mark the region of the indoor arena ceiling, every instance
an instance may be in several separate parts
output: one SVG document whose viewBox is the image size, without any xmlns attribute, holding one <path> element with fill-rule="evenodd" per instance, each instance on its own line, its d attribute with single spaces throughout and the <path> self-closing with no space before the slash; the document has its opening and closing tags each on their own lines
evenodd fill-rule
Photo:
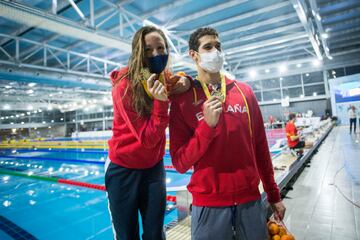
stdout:
<svg viewBox="0 0 360 240">
<path fill-rule="evenodd" d="M 343 64 L 359 63 L 360 31 L 360 0 L 266 0 L 235 0 L 231 1 L 211 0 L 206 1 L 186 0 L 160 0 L 156 1 L 130 0 L 119 1 L 113 0 L 39 0 L 6 1 L 0 0 L 0 89 L 1 111 L 61 107 L 64 111 L 64 105 L 76 104 L 98 98 L 98 104 L 111 104 L 109 92 L 111 87 L 108 77 L 109 72 L 126 64 L 131 50 L 131 39 L 135 31 L 144 25 L 154 25 L 164 30 L 170 43 L 172 67 L 173 71 L 184 71 L 191 75 L 195 74 L 195 67 L 188 55 L 188 38 L 190 33 L 198 27 L 211 26 L 218 30 L 226 58 L 225 70 L 240 80 L 259 79 L 285 74 L 290 75 L 312 69 L 337 66 Z"/>
</svg>

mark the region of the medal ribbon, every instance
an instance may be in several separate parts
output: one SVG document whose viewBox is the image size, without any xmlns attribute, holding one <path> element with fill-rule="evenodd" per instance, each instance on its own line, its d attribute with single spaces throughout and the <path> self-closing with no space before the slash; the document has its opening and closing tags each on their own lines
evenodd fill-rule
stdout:
<svg viewBox="0 0 360 240">
<path fill-rule="evenodd" d="M 220 74 L 221 80 L 221 95 L 222 97 L 221 102 L 224 103 L 226 98 L 226 89 L 225 76 L 224 74 Z M 202 82 L 204 81 L 199 80 L 200 83 L 207 98 L 208 99 L 212 96 L 209 91 L 208 87 L 207 87 L 206 83 Z M 198 75 L 196 78 L 198 79 Z"/>
</svg>

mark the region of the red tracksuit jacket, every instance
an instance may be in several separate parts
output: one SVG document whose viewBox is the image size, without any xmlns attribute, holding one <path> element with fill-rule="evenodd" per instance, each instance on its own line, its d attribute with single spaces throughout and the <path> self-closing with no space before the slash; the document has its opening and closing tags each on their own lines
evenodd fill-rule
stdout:
<svg viewBox="0 0 360 240">
<path fill-rule="evenodd" d="M 164 157 L 166 139 L 165 134 L 165 130 L 169 122 L 168 110 L 169 102 L 154 100 L 151 116 L 147 118 L 140 118 L 133 108 L 131 102 L 131 89 L 129 88 L 125 91 L 129 84 L 129 79 L 123 79 L 112 89 L 113 107 L 114 107 L 113 134 L 112 138 L 108 141 L 109 149 L 109 158 L 114 163 L 127 168 L 138 169 L 144 169 L 152 167 L 158 163 Z M 111 79 L 113 83 L 118 78 L 128 71 L 128 68 L 124 68 L 119 71 L 115 71 L 111 73 Z"/>
<path fill-rule="evenodd" d="M 274 203 L 280 201 L 279 189 L 274 179 L 274 173 L 265 132 L 261 113 L 255 96 L 249 86 L 243 83 L 236 82 L 246 97 L 250 112 L 252 136 L 251 136 L 246 105 L 240 92 L 235 85 L 235 81 L 226 78 L 226 87 L 227 95 L 220 118 L 216 128 L 209 127 L 203 118 L 202 107 L 206 97 L 199 83 L 195 81 L 194 87 L 196 95 L 192 90 L 180 95 L 173 96 L 170 113 L 170 151 L 174 167 L 182 174 L 194 165 L 194 171 L 187 189 L 192 193 L 194 205 L 211 207 L 230 206 L 256 200 L 261 196 L 258 187 L 261 178 L 269 202 Z M 197 99 L 195 103 L 195 94 Z"/>
</svg>

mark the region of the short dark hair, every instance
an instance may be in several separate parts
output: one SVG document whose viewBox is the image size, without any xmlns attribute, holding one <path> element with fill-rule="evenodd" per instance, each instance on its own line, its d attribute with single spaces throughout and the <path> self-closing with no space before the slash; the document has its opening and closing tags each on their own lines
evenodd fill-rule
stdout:
<svg viewBox="0 0 360 240">
<path fill-rule="evenodd" d="M 289 116 L 289 121 L 290 121 L 296 118 L 296 114 L 294 113 L 290 113 Z"/>
<path fill-rule="evenodd" d="M 192 33 L 189 38 L 189 50 L 191 50 L 198 51 L 200 44 L 199 39 L 204 36 L 207 35 L 209 35 L 219 37 L 218 33 L 217 32 L 214 28 L 209 27 L 205 27 L 203 28 L 199 28 Z"/>
</svg>

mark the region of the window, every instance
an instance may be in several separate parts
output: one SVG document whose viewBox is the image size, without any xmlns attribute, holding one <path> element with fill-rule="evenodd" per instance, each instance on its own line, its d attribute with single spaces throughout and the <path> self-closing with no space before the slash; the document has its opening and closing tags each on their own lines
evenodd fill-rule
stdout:
<svg viewBox="0 0 360 240">
<path fill-rule="evenodd" d="M 259 102 L 262 101 L 261 92 L 259 91 L 255 92 L 254 93 L 256 97 Z"/>
<path fill-rule="evenodd" d="M 264 89 L 279 88 L 280 88 L 280 85 L 279 78 L 275 79 L 270 79 L 262 80 L 262 88 Z"/>
<path fill-rule="evenodd" d="M 335 69 L 331 69 L 327 71 L 328 77 L 330 79 L 336 78 L 339 77 L 345 76 L 345 73 L 344 68 L 339 68 Z"/>
<path fill-rule="evenodd" d="M 260 90 L 261 90 L 261 82 L 259 81 L 250 81 L 246 83 L 248 84 L 252 87 L 253 91 Z"/>
<path fill-rule="evenodd" d="M 346 75 L 351 75 L 355 74 L 360 73 L 360 65 L 358 65 L 356 66 L 346 67 L 345 72 L 346 70 Z"/>
<path fill-rule="evenodd" d="M 307 73 L 303 74 L 303 81 L 304 85 L 306 84 L 319 82 L 323 82 L 323 73 L 321 72 L 314 72 L 310 73 Z"/>
<path fill-rule="evenodd" d="M 290 76 L 284 77 L 282 79 L 282 86 L 284 87 L 288 86 L 301 85 L 301 75 L 292 75 L 294 76 Z"/>
<path fill-rule="evenodd" d="M 263 101 L 273 101 L 275 98 L 275 100 L 279 100 L 281 99 L 281 95 L 280 90 L 275 90 L 271 91 L 263 91 Z"/>
<path fill-rule="evenodd" d="M 319 85 L 306 86 L 304 87 L 305 95 L 306 96 L 312 96 L 325 95 L 325 89 L 324 84 L 317 84 Z"/>
<path fill-rule="evenodd" d="M 300 87 L 296 87 L 292 88 L 283 88 L 283 97 L 286 98 L 287 96 L 291 98 L 297 98 L 301 97 L 302 93 L 303 95 L 302 88 Z"/>
</svg>

